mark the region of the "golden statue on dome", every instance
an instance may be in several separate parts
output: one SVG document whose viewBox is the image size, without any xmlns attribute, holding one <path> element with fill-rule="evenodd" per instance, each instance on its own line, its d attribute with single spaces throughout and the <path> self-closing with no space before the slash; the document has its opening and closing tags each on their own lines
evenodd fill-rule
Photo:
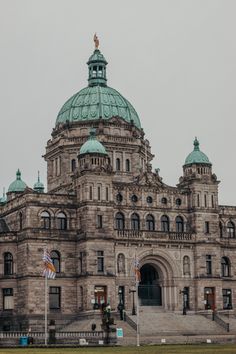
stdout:
<svg viewBox="0 0 236 354">
<path fill-rule="evenodd" d="M 93 41 L 94 40 L 95 45 L 95 49 L 98 49 L 99 45 L 99 40 L 96 33 L 94 35 Z"/>
</svg>

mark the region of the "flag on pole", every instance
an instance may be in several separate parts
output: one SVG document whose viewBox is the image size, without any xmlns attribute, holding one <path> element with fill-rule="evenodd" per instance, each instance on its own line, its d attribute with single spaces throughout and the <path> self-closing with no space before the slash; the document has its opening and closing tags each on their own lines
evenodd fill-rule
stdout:
<svg viewBox="0 0 236 354">
<path fill-rule="evenodd" d="M 44 267 L 43 276 L 47 277 L 49 279 L 54 279 L 56 275 L 56 270 L 54 266 L 49 252 L 45 249 L 44 251 L 43 258 L 42 258 L 44 263 Z"/>
<path fill-rule="evenodd" d="M 140 265 L 138 260 L 136 258 L 134 261 L 134 270 L 136 282 L 138 282 L 138 284 L 141 280 Z"/>
</svg>

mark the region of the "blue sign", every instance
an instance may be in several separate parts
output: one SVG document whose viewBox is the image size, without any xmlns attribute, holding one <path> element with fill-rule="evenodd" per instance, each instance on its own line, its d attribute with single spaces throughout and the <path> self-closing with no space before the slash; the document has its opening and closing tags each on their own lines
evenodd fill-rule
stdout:
<svg viewBox="0 0 236 354">
<path fill-rule="evenodd" d="M 123 338 L 123 329 L 121 328 L 117 328 L 116 330 L 117 338 Z"/>
</svg>

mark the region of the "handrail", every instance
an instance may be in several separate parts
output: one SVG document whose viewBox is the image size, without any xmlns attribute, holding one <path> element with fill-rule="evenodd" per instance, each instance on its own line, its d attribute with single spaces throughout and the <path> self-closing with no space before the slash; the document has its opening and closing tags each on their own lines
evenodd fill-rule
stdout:
<svg viewBox="0 0 236 354">
<path fill-rule="evenodd" d="M 126 312 L 125 320 L 136 332 L 137 329 L 137 325 L 127 314 Z"/>
<path fill-rule="evenodd" d="M 216 312 L 213 312 L 212 315 L 212 320 L 214 321 L 228 332 L 230 331 L 229 327 L 229 323 L 225 322 L 222 318 L 220 318 Z"/>
</svg>

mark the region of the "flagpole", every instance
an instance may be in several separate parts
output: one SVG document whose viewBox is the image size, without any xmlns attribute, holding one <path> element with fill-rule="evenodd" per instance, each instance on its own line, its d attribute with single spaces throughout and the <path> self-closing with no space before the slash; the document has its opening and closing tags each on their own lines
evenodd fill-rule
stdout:
<svg viewBox="0 0 236 354">
<path fill-rule="evenodd" d="M 47 281 L 47 272 L 45 272 L 45 346 L 47 346 L 47 306 L 48 308 L 47 303 L 47 286 L 48 288 Z"/>
<path fill-rule="evenodd" d="M 139 275 L 138 277 L 137 271 L 139 271 L 139 268 L 137 258 L 137 247 L 135 250 L 135 257 L 136 269 L 135 276 L 136 294 L 136 305 L 137 323 L 137 328 L 136 332 L 137 338 L 136 337 L 137 346 L 140 346 L 140 332 L 139 315 L 139 298 L 138 293 L 139 279 Z"/>
</svg>

